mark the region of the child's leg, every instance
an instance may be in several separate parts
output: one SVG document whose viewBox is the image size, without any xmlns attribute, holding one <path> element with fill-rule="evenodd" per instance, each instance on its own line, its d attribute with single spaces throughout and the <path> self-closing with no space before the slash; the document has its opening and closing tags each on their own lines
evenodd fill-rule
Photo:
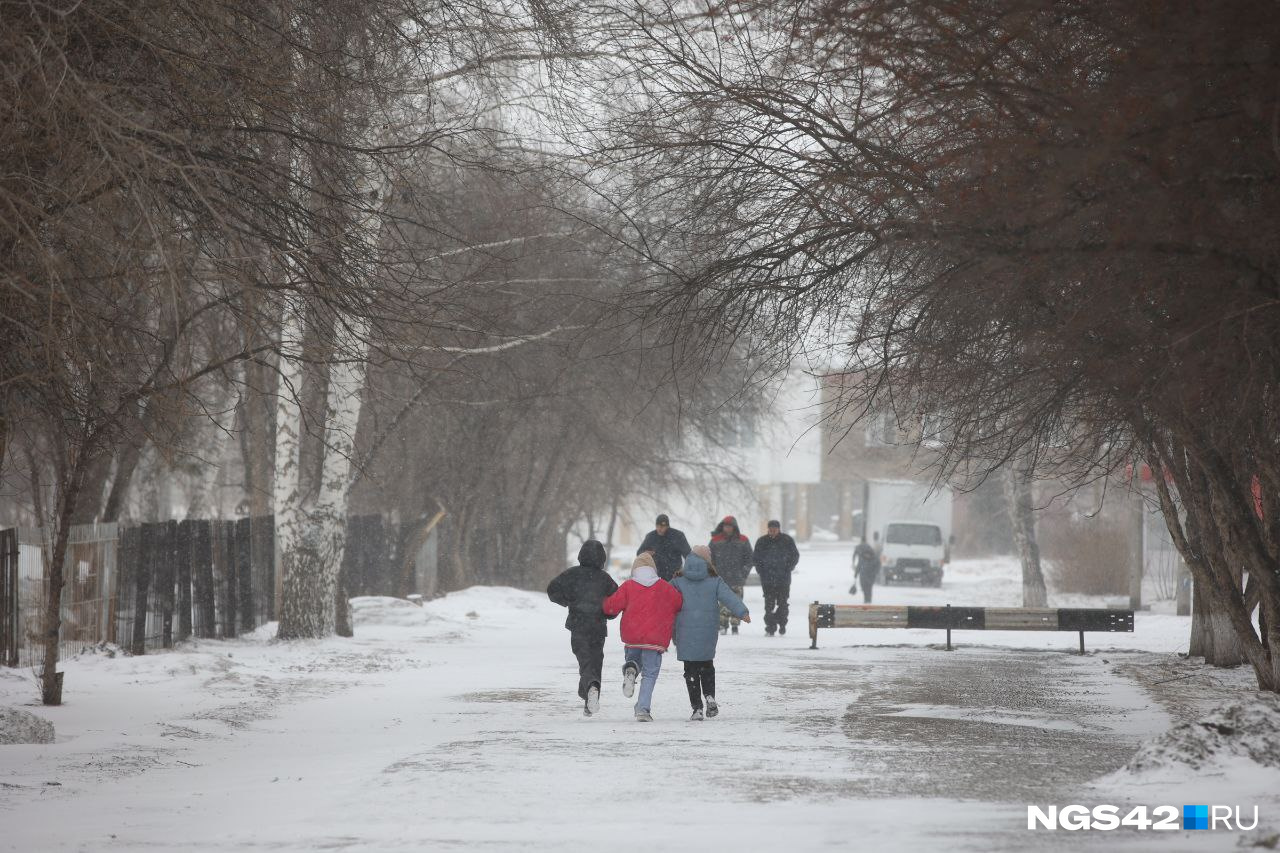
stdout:
<svg viewBox="0 0 1280 853">
<path fill-rule="evenodd" d="M 580 698 L 585 699 L 589 688 L 593 683 L 600 685 L 605 635 L 601 632 L 571 632 L 571 646 L 579 664 L 580 678 L 578 693 Z"/>
<path fill-rule="evenodd" d="M 644 649 L 635 649 L 639 656 L 643 679 L 641 683 L 635 710 L 638 714 L 641 711 L 651 711 L 651 701 L 657 678 L 660 671 L 662 660 L 662 653 L 656 650 Z"/>
<path fill-rule="evenodd" d="M 684 676 L 692 710 L 698 710 L 703 708 L 701 680 L 702 667 L 706 664 L 701 661 L 684 661 Z"/>
<path fill-rule="evenodd" d="M 706 661 L 702 663 L 700 673 L 700 684 L 702 692 L 705 696 L 715 697 L 715 674 L 714 661 Z"/>
</svg>

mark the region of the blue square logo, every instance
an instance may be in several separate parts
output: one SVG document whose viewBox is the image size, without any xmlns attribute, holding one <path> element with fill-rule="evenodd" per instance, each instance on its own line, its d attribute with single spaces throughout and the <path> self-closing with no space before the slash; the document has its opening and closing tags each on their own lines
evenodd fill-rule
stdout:
<svg viewBox="0 0 1280 853">
<path fill-rule="evenodd" d="M 1207 805 L 1184 805 L 1183 810 L 1183 830 L 1208 830 L 1208 814 L 1209 810 Z"/>
</svg>

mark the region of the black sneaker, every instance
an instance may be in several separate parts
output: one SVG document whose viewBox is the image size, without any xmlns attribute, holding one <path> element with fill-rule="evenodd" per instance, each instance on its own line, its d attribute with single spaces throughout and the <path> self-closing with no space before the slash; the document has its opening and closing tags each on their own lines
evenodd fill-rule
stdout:
<svg viewBox="0 0 1280 853">
<path fill-rule="evenodd" d="M 785 636 L 786 632 L 786 626 L 781 624 L 778 628 L 778 634 Z"/>
<path fill-rule="evenodd" d="M 769 637 L 773 637 L 775 634 L 775 630 L 771 628 L 770 629 L 766 629 L 766 636 Z"/>
<path fill-rule="evenodd" d="M 705 716 L 708 718 L 713 718 L 717 716 L 719 712 L 718 705 L 714 697 L 710 696 L 705 696 Z"/>
<path fill-rule="evenodd" d="M 732 635 L 738 635 L 739 631 L 738 627 L 739 626 L 736 625 L 732 626 L 731 631 Z"/>
</svg>

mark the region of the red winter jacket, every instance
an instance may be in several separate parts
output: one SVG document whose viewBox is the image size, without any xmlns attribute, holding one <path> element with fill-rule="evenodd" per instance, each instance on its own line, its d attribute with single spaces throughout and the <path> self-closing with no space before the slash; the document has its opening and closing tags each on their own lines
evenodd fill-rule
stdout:
<svg viewBox="0 0 1280 853">
<path fill-rule="evenodd" d="M 671 641 L 675 616 L 682 606 L 683 600 L 681 593 L 666 581 L 660 579 L 650 587 L 633 580 L 628 580 L 603 602 L 603 612 L 610 617 L 623 612 L 620 629 L 622 641 L 627 647 L 646 648 L 665 652 Z"/>
</svg>

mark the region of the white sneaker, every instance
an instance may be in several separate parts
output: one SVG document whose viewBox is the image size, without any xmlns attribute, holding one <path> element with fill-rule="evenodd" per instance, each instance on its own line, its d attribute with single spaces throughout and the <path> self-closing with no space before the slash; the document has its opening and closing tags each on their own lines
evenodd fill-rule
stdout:
<svg viewBox="0 0 1280 853">
<path fill-rule="evenodd" d="M 585 703 L 584 715 L 588 716 L 593 716 L 599 709 L 599 687 L 594 684 L 589 688 Z"/>
<path fill-rule="evenodd" d="M 636 681 L 639 675 L 639 668 L 631 664 L 628 664 L 624 666 L 623 696 L 630 698 L 634 695 Z"/>
<path fill-rule="evenodd" d="M 703 709 L 694 709 L 690 718 L 690 721 L 702 721 L 705 719 Z"/>
<path fill-rule="evenodd" d="M 705 696 L 706 711 L 705 716 L 708 718 L 713 718 L 718 715 L 719 711 L 716 701 L 712 696 Z"/>
<path fill-rule="evenodd" d="M 635 714 L 636 721 L 641 722 L 652 722 L 653 718 L 649 711 L 640 711 Z"/>
</svg>

